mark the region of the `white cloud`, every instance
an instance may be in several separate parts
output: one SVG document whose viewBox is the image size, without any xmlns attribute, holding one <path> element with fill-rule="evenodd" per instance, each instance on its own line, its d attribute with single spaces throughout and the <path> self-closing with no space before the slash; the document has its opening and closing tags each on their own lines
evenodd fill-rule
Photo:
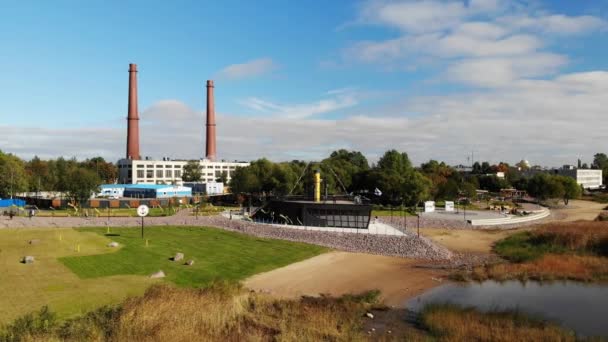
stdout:
<svg viewBox="0 0 608 342">
<path fill-rule="evenodd" d="M 499 22 L 508 26 L 514 29 L 523 30 L 533 30 L 541 32 L 565 35 L 573 35 L 586 33 L 592 31 L 603 29 L 607 27 L 606 21 L 597 17 L 589 16 L 579 16 L 573 17 L 562 15 L 543 15 L 539 16 L 517 15 L 515 16 L 508 16 L 498 19 Z"/>
<path fill-rule="evenodd" d="M 278 116 L 290 119 L 301 119 L 334 112 L 335 111 L 356 106 L 359 102 L 358 97 L 360 96 L 351 88 L 342 88 L 344 89 L 329 90 L 326 94 L 329 98 L 319 100 L 312 103 L 284 105 L 265 100 L 255 97 L 248 98 L 241 103 L 251 109 L 270 114 L 274 116 Z"/>
<path fill-rule="evenodd" d="M 321 159 L 337 148 L 355 149 L 363 152 L 374 161 L 385 151 L 392 148 L 407 152 L 418 163 L 433 158 L 453 164 L 465 163 L 467 154 L 473 149 L 482 160 L 515 162 L 523 158 L 529 159 L 532 163 L 557 166 L 573 162 L 580 157 L 589 163 L 594 153 L 603 151 L 608 134 L 608 123 L 605 119 L 605 110 L 608 106 L 608 70 L 562 75 L 546 80 L 523 80 L 510 82 L 500 88 L 449 95 L 415 97 L 394 104 L 394 108 L 366 108 L 366 114 L 355 114 L 361 109 L 350 108 L 351 115 L 338 119 L 319 119 L 314 116 L 295 117 L 284 115 L 280 110 L 286 108 L 297 108 L 303 105 L 278 105 L 258 98 L 259 107 L 277 115 L 247 116 L 218 113 L 217 121 L 218 155 L 227 160 L 248 160 L 266 156 L 272 160 Z M 72 156 L 83 158 L 100 154 L 111 161 L 124 155 L 126 127 L 103 127 L 92 129 L 77 127 L 67 127 L 60 129 L 44 129 L 20 126 L 2 126 L 8 142 L 2 149 L 28 158 L 36 154 L 43 157 Z M 141 113 L 140 129 L 142 154 L 155 157 L 198 158 L 204 154 L 204 114 L 174 100 L 158 102 Z M 320 100 L 312 102 L 311 107 L 319 108 Z"/>
<path fill-rule="evenodd" d="M 218 72 L 218 78 L 223 79 L 240 79 L 253 77 L 262 75 L 273 71 L 278 68 L 277 64 L 270 58 L 260 58 L 243 63 L 239 64 L 233 64 L 228 66 L 224 68 Z"/>
<path fill-rule="evenodd" d="M 430 58 L 435 67 L 442 67 L 448 71 L 446 79 L 479 86 L 494 86 L 510 81 L 552 75 L 569 60 L 566 56 L 560 56 L 550 51 L 552 41 L 547 39 L 547 35 L 561 36 L 587 33 L 608 28 L 606 21 L 595 16 L 569 16 L 561 14 L 552 14 L 532 6 L 497 0 L 405 0 L 399 1 L 369 0 L 361 8 L 358 22 L 364 25 L 375 24 L 401 30 L 397 36 L 389 39 L 359 41 L 344 49 L 343 58 L 348 61 L 378 64 L 383 70 L 416 70 L 417 65 L 427 65 Z M 488 67 L 485 75 L 478 74 Z"/>
<path fill-rule="evenodd" d="M 556 72 L 559 68 L 567 63 L 567 58 L 560 55 L 550 54 L 534 54 L 525 56 L 506 58 L 491 58 L 469 59 L 451 64 L 447 72 L 447 76 L 449 80 L 455 81 L 475 86 L 490 87 L 508 86 L 509 84 L 522 78 L 532 78 L 552 74 Z"/>
<path fill-rule="evenodd" d="M 422 1 L 388 2 L 386 1 L 371 1 L 363 8 L 361 20 L 365 22 L 372 22 L 389 25 L 410 32 L 415 32 L 419 33 L 432 32 L 449 28 L 460 22 L 467 12 L 467 9 L 461 1 L 451 1 L 447 2 L 443 1 L 426 0 Z"/>
</svg>

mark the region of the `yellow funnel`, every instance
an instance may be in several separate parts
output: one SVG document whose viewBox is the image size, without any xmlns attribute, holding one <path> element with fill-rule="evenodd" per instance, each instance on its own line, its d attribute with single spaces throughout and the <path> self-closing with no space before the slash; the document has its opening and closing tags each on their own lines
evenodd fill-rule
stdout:
<svg viewBox="0 0 608 342">
<path fill-rule="evenodd" d="M 321 183 L 320 172 L 317 170 L 316 169 L 314 176 L 314 202 L 320 202 L 321 194 Z"/>
</svg>

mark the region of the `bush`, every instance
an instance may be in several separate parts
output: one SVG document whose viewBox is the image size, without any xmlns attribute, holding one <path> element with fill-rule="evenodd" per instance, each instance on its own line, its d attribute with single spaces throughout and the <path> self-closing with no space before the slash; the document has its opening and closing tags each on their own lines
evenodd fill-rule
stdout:
<svg viewBox="0 0 608 342">
<path fill-rule="evenodd" d="M 49 310 L 48 306 L 44 306 L 36 313 L 29 313 L 17 319 L 11 324 L 5 327 L 0 334 L 0 341 L 6 342 L 21 341 L 28 340 L 43 336 L 52 332 L 58 325 L 56 314 Z"/>
</svg>

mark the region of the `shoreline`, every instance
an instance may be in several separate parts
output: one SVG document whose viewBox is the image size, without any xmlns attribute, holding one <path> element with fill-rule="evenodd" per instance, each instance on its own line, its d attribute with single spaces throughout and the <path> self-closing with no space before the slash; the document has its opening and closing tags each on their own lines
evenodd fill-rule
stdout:
<svg viewBox="0 0 608 342">
<path fill-rule="evenodd" d="M 303 296 L 319 296 L 323 295 L 340 296 L 346 294 L 355 294 L 373 290 L 380 290 L 383 303 L 391 307 L 404 308 L 407 300 L 415 297 L 433 288 L 450 282 L 447 278 L 449 271 L 418 267 L 424 260 L 337 251 L 333 251 L 268 272 L 257 274 L 247 279 L 242 283 L 247 288 L 279 298 L 291 299 Z"/>
</svg>

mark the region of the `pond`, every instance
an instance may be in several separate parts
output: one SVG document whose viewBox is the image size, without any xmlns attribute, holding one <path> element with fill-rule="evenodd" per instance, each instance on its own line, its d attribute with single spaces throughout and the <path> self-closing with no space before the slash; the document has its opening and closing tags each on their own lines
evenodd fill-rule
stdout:
<svg viewBox="0 0 608 342">
<path fill-rule="evenodd" d="M 531 315 L 558 323 L 565 327 L 573 330 L 578 334 L 586 336 L 608 336 L 608 286 L 596 284 L 587 284 L 567 281 L 561 282 L 542 283 L 529 281 L 525 283 L 517 281 L 498 282 L 492 281 L 486 281 L 481 283 L 449 284 L 437 287 L 417 297 L 413 298 L 406 303 L 407 308 L 414 311 L 418 311 L 428 303 L 451 303 L 466 307 L 474 307 L 483 311 L 493 310 L 516 309 Z"/>
</svg>

